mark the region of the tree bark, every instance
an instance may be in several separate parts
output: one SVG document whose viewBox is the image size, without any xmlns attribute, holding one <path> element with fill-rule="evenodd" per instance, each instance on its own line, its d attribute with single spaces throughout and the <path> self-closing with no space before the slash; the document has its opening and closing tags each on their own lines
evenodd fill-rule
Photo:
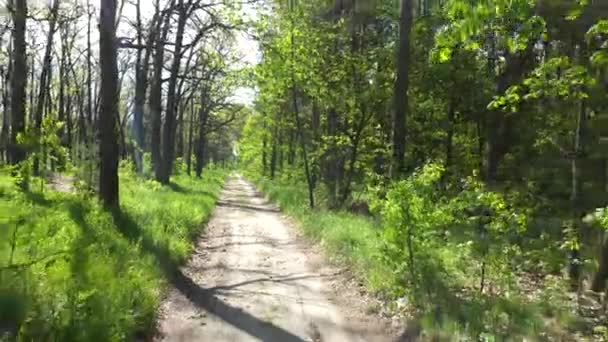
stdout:
<svg viewBox="0 0 608 342">
<path fill-rule="evenodd" d="M 270 170 L 270 175 L 271 179 L 274 179 L 276 175 L 277 161 L 277 140 L 278 130 L 275 126 L 274 132 L 272 136 L 272 147 L 271 151 Z"/>
<path fill-rule="evenodd" d="M 58 117 L 58 121 L 65 123 L 66 121 L 66 83 L 68 79 L 67 70 L 67 56 L 68 52 L 67 43 L 67 33 L 68 31 L 65 27 L 66 23 L 60 23 L 59 27 L 61 44 L 61 52 L 59 64 L 59 72 Z M 64 125 L 59 132 L 59 136 L 61 141 L 65 146 L 66 136 L 66 127 Z"/>
<path fill-rule="evenodd" d="M 117 115 L 118 109 L 118 74 L 115 30 L 116 14 L 116 0 L 102 0 L 100 10 L 100 23 L 99 28 L 100 40 L 101 98 L 99 123 L 100 133 L 100 187 L 99 192 L 105 208 L 117 208 L 119 204 L 119 185 L 118 172 L 119 150 L 117 133 L 118 129 Z"/>
<path fill-rule="evenodd" d="M 393 179 L 400 177 L 405 171 L 406 128 L 407 115 L 409 111 L 409 100 L 408 95 L 409 85 L 410 51 L 410 40 L 411 28 L 413 23 L 412 0 L 401 0 L 398 54 L 397 65 L 397 75 L 394 87 L 394 102 L 393 125 L 393 161 L 391 169 L 391 175 Z"/>
<path fill-rule="evenodd" d="M 162 163 L 161 150 L 162 107 L 162 79 L 164 60 L 164 46 L 170 26 L 171 11 L 167 11 L 163 20 L 159 20 L 159 33 L 156 38 L 155 54 L 154 59 L 154 76 L 150 92 L 151 125 L 151 153 L 155 176 L 158 179 L 161 174 L 160 168 Z M 175 1 L 172 1 L 170 5 L 172 7 Z"/>
<path fill-rule="evenodd" d="M 201 107 L 199 113 L 199 127 L 196 148 L 195 154 L 196 154 L 195 172 L 196 176 L 200 178 L 202 174 L 202 170 L 204 165 L 204 156 L 206 145 L 206 135 L 207 125 L 209 117 L 209 109 L 207 106 L 208 97 L 206 92 L 204 89 L 201 98 Z"/>
<path fill-rule="evenodd" d="M 92 60 L 91 33 L 91 28 L 92 14 L 90 0 L 87 0 L 87 66 L 87 104 L 86 121 L 84 122 L 82 135 L 83 139 L 82 143 L 87 144 L 89 139 L 87 128 L 89 127 L 93 127 L 93 98 L 92 69 L 92 65 L 91 58 Z"/>
<path fill-rule="evenodd" d="M 143 154 L 145 142 L 145 134 L 143 121 L 146 98 L 146 94 L 148 86 L 148 81 L 149 65 L 154 41 L 156 37 L 158 26 L 156 23 L 159 17 L 160 13 L 159 1 L 156 1 L 156 12 L 151 24 L 151 31 L 147 39 L 145 53 L 142 58 L 142 49 L 138 48 L 137 56 L 136 75 L 136 84 L 133 117 L 133 133 L 136 146 L 134 148 L 134 158 L 136 169 L 140 175 L 143 171 Z M 141 0 L 137 0 L 136 12 L 138 30 L 137 37 L 139 46 L 143 45 L 143 27 L 141 19 Z"/>
<path fill-rule="evenodd" d="M 179 15 L 175 41 L 175 45 L 172 64 L 170 74 L 165 115 L 165 121 L 163 133 L 163 148 L 161 168 L 159 168 L 160 173 L 156 177 L 159 182 L 163 184 L 169 184 L 174 158 L 176 126 L 176 114 L 178 101 L 176 95 L 177 79 L 181 63 L 181 57 L 184 32 L 188 16 L 190 1 L 186 7 L 183 0 L 178 0 Z"/>
<path fill-rule="evenodd" d="M 585 150 L 585 136 L 587 129 L 587 110 L 585 100 L 581 100 L 579 112 L 577 116 L 577 124 L 575 130 L 574 153 L 571 162 L 572 181 L 571 186 L 571 196 L 570 200 L 571 204 L 572 236 L 569 238 L 577 240 L 576 246 L 580 243 L 580 235 L 581 219 L 583 215 L 582 194 L 582 175 L 581 160 Z M 573 247 L 570 252 L 570 256 L 569 275 L 571 282 L 573 288 L 577 288 L 580 277 L 580 255 L 579 248 Z"/>
<path fill-rule="evenodd" d="M 187 173 L 190 177 L 191 173 L 192 159 L 193 144 L 193 140 L 194 120 L 195 112 L 194 101 L 191 102 L 190 111 L 190 118 L 188 130 L 188 141 L 186 161 L 187 165 Z"/>
<path fill-rule="evenodd" d="M 10 158 L 9 157 L 9 146 L 10 138 L 9 133 L 10 122 L 9 118 L 10 114 L 10 88 L 9 84 L 11 79 L 12 68 L 13 62 L 9 59 L 8 63 L 7 70 L 0 68 L 2 71 L 1 79 L 2 85 L 1 91 L 3 111 L 2 120 L 2 125 L 0 135 L 0 157 L 2 161 L 8 163 Z"/>
<path fill-rule="evenodd" d="M 16 164 L 26 159 L 26 153 L 23 147 L 17 141 L 17 136 L 25 132 L 25 120 L 27 76 L 26 45 L 25 36 L 26 32 L 27 0 L 13 0 L 13 43 L 12 60 L 13 64 L 12 69 L 11 86 L 12 90 L 11 99 L 11 114 L 12 118 L 11 123 L 10 146 L 10 163 Z M 21 75 L 21 77 L 14 77 L 14 75 Z"/>
</svg>

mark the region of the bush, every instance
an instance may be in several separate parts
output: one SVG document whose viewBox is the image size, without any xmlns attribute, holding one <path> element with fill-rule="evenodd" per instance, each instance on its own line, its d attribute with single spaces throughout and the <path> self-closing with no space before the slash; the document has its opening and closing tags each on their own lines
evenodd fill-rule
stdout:
<svg viewBox="0 0 608 342">
<path fill-rule="evenodd" d="M 306 185 L 301 182 L 260 179 L 256 182 L 270 199 L 278 203 L 286 213 L 294 217 L 306 234 L 323 245 L 332 259 L 347 263 L 369 288 L 388 300 L 389 306 L 419 320 L 427 337 L 449 340 L 457 336 L 485 340 L 533 336 L 548 332 L 543 314 L 550 311 L 562 319 L 570 308 L 565 304 L 568 296 L 557 296 L 556 286 L 540 283 L 533 294 L 528 293 L 526 274 L 522 274 L 521 266 L 536 250 L 530 249 L 526 237 L 530 211 L 522 202 L 518 193 L 501 193 L 489 190 L 474 177 L 463 179 L 457 187 L 446 188 L 442 166 L 430 163 L 414 172 L 406 179 L 392 184 L 388 188 L 364 194 L 371 202 L 375 217 L 363 217 L 344 212 L 320 209 L 310 210 L 306 205 Z M 550 302 L 546 298 L 559 298 L 559 302 Z M 395 305 L 405 300 L 409 305 Z"/>
</svg>

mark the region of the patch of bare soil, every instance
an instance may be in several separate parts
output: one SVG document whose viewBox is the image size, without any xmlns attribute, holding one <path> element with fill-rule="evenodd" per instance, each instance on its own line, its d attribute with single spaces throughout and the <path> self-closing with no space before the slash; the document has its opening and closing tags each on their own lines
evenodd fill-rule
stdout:
<svg viewBox="0 0 608 342">
<path fill-rule="evenodd" d="M 377 315 L 365 311 L 369 305 L 362 290 L 347 273 L 330 265 L 305 241 L 298 236 L 295 230 L 282 216 L 279 210 L 259 196 L 253 186 L 237 176 L 228 181 L 214 214 L 190 261 L 177 274 L 159 313 L 157 341 L 267 341 L 290 342 L 395 341 L 394 334 L 389 324 Z"/>
<path fill-rule="evenodd" d="M 74 185 L 76 180 L 75 177 L 69 176 L 54 173 L 49 176 L 48 181 L 48 186 L 52 189 L 59 192 L 69 193 L 73 193 L 75 189 Z"/>
</svg>

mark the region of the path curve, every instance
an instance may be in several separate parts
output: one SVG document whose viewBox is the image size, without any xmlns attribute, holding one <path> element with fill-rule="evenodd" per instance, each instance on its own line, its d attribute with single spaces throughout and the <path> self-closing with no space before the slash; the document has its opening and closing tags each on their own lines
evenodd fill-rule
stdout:
<svg viewBox="0 0 608 342">
<path fill-rule="evenodd" d="M 300 240 L 277 208 L 263 199 L 252 185 L 239 176 L 233 176 L 227 182 L 216 209 L 190 261 L 179 271 L 159 312 L 158 333 L 157 341 L 261 341 L 298 342 L 389 341 L 380 331 L 383 325 L 373 319 L 359 320 L 360 313 L 352 314 L 352 308 L 343 308 L 327 284 L 339 276 L 335 270 L 311 256 L 310 246 Z"/>
</svg>

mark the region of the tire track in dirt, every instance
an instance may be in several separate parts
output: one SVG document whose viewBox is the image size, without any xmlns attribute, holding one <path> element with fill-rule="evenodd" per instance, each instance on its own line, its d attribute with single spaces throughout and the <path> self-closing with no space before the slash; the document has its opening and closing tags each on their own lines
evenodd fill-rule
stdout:
<svg viewBox="0 0 608 342">
<path fill-rule="evenodd" d="M 165 300 L 160 309 L 157 341 L 266 341 L 295 342 L 390 341 L 383 331 L 385 326 L 381 320 L 366 315 L 351 307 L 343 307 L 344 300 L 337 300 L 329 284 L 338 281 L 341 274 L 314 255 L 307 243 L 299 240 L 278 209 L 258 195 L 254 188 L 238 175 L 228 180 L 217 207 L 205 232 L 188 264 L 179 271 Z"/>
</svg>

